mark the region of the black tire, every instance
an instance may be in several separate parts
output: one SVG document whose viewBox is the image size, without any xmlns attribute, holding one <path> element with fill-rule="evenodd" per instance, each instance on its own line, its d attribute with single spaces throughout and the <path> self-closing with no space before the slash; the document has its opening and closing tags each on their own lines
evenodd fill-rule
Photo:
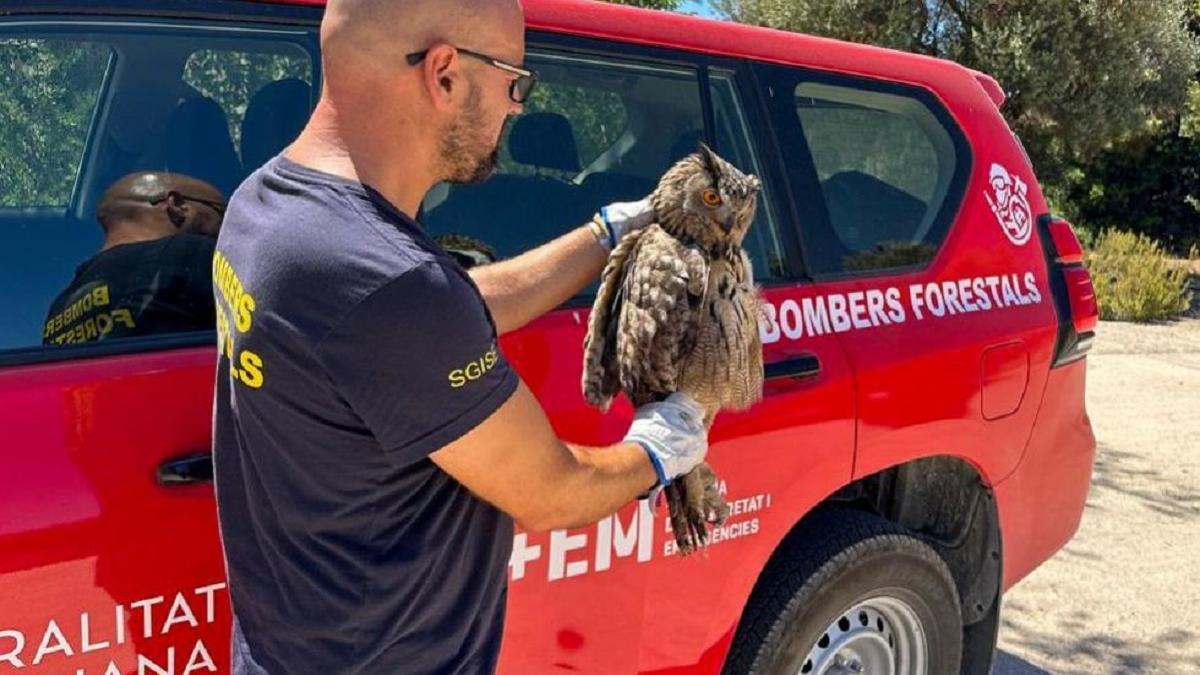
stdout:
<svg viewBox="0 0 1200 675">
<path fill-rule="evenodd" d="M 958 592 L 947 565 L 931 547 L 902 528 L 875 515 L 848 509 L 823 507 L 814 511 L 768 564 L 754 590 L 738 628 L 723 671 L 727 675 L 759 674 L 768 675 L 801 673 L 810 651 L 847 610 L 866 600 L 882 596 L 899 600 L 910 608 L 925 636 L 928 675 L 957 675 L 962 653 L 962 624 Z"/>
</svg>

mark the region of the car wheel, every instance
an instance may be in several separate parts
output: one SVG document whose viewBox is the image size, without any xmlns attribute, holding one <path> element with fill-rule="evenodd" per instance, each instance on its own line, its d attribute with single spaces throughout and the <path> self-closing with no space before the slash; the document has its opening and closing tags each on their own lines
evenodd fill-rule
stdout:
<svg viewBox="0 0 1200 675">
<path fill-rule="evenodd" d="M 723 672 L 729 675 L 748 673 L 771 675 L 950 675 L 958 673 L 962 647 L 962 625 L 958 592 L 947 565 L 931 547 L 906 530 L 877 516 L 855 510 L 823 507 L 813 512 L 771 561 L 751 596 Z"/>
</svg>

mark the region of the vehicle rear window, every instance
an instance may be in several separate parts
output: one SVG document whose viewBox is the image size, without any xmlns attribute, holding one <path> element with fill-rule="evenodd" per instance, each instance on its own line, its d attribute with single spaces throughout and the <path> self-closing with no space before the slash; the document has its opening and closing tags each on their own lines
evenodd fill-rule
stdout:
<svg viewBox="0 0 1200 675">
<path fill-rule="evenodd" d="M 931 261 L 948 232 L 951 212 L 961 196 L 969 155 L 946 119 L 935 112 L 928 97 L 905 89 L 843 80 L 835 82 L 807 79 L 797 71 L 776 69 L 771 106 L 782 136 L 795 142 L 784 147 L 785 159 L 796 161 L 791 155 L 807 155 L 811 162 L 792 172 L 798 183 L 797 195 L 811 194 L 814 183 L 819 188 L 821 207 L 800 227 L 810 271 L 815 274 L 859 273 L 915 267 Z"/>
</svg>

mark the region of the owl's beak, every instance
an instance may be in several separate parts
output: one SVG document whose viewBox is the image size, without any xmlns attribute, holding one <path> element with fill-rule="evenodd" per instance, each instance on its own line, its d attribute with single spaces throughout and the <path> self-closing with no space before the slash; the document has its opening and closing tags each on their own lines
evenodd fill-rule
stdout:
<svg viewBox="0 0 1200 675">
<path fill-rule="evenodd" d="M 721 224 L 722 228 L 726 234 L 729 234 L 734 228 L 736 224 L 736 214 L 731 214 L 723 220 Z"/>
</svg>

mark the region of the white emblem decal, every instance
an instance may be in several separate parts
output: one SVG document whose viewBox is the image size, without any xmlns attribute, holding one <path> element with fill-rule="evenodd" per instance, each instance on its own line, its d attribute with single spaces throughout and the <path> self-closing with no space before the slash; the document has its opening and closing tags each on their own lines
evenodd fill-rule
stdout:
<svg viewBox="0 0 1200 675">
<path fill-rule="evenodd" d="M 1028 186 L 1020 177 L 1012 175 L 1001 164 L 993 164 L 990 173 L 991 193 L 985 193 L 986 198 L 1002 229 L 1011 242 L 1016 245 L 1024 245 L 1029 241 L 1033 226 L 1032 212 L 1027 196 Z"/>
</svg>

